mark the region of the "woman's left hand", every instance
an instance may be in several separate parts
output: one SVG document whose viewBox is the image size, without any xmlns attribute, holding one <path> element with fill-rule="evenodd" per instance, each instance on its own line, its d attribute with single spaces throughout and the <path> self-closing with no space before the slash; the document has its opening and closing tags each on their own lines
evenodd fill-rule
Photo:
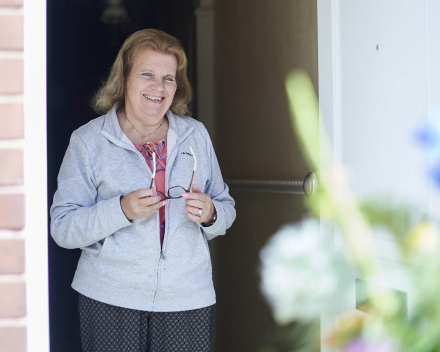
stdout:
<svg viewBox="0 0 440 352">
<path fill-rule="evenodd" d="M 207 223 L 211 222 L 213 218 L 216 211 L 210 196 L 207 194 L 201 192 L 196 184 L 192 184 L 192 193 L 186 193 L 182 196 L 185 198 L 186 206 L 186 212 L 189 219 L 195 222 L 200 223 Z M 201 209 L 201 216 L 197 215 Z"/>
</svg>

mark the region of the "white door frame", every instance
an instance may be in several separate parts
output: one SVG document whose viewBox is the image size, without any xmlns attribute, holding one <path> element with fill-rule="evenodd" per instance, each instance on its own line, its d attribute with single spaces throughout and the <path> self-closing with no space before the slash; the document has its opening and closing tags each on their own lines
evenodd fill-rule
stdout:
<svg viewBox="0 0 440 352">
<path fill-rule="evenodd" d="M 341 155 L 342 147 L 340 144 L 341 139 L 339 134 L 341 130 L 340 126 L 341 122 L 340 107 L 340 86 L 339 77 L 340 59 L 337 54 L 339 53 L 339 30 L 338 26 L 339 4 L 339 0 L 317 0 L 318 32 L 318 61 L 319 83 L 319 104 L 321 119 L 325 126 L 320 125 L 320 138 L 325 133 L 333 145 L 333 163 L 341 161 Z M 336 322 L 333 315 L 328 316 L 321 314 L 321 352 L 332 352 L 336 350 L 326 345 L 325 341 L 329 331 L 334 331 L 336 326 Z M 321 223 L 321 237 L 330 237 L 332 241 L 337 240 L 334 238 L 335 228 L 329 228 L 328 224 Z M 328 155 L 328 151 L 319 153 L 321 155 Z"/>
<path fill-rule="evenodd" d="M 339 32 L 339 0 L 317 0 L 318 18 L 318 61 L 319 83 L 319 104 L 322 120 L 325 125 L 325 130 L 321 129 L 320 133 L 326 133 L 330 141 L 333 145 L 333 154 L 334 162 L 340 162 L 342 147 L 340 143 L 341 106 L 340 101 L 340 72 L 339 43 L 340 39 Z"/>
<path fill-rule="evenodd" d="M 28 352 L 49 352 L 49 306 L 48 283 L 48 259 L 47 168 L 46 117 L 46 0 L 31 0 L 24 2 L 24 119 L 25 129 L 24 152 L 24 171 L 26 203 L 25 211 L 26 215 L 25 229 L 27 306 L 27 334 Z"/>
</svg>

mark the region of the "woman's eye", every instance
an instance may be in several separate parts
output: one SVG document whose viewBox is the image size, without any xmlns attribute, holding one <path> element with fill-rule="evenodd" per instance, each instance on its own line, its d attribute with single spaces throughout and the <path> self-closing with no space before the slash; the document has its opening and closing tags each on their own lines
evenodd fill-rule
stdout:
<svg viewBox="0 0 440 352">
<path fill-rule="evenodd" d="M 141 75 L 148 77 L 152 77 L 152 74 L 150 73 L 144 73 Z"/>
<path fill-rule="evenodd" d="M 174 82 L 174 78 L 170 77 L 167 77 L 164 79 L 170 82 Z"/>
</svg>

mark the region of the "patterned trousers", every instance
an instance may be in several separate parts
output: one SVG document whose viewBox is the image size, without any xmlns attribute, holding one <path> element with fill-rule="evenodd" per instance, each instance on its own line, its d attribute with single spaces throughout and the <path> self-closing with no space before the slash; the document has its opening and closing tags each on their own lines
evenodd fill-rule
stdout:
<svg viewBox="0 0 440 352">
<path fill-rule="evenodd" d="M 83 352 L 209 352 L 214 322 L 214 305 L 204 308 L 186 311 L 170 312 L 155 312 L 143 311 L 119 307 L 97 301 L 80 294 L 79 301 L 80 327 Z"/>
</svg>

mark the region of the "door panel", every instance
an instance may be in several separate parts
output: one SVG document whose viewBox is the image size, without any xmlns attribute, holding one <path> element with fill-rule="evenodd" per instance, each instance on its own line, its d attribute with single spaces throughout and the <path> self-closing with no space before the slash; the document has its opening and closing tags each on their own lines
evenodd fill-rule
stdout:
<svg viewBox="0 0 440 352">
<path fill-rule="evenodd" d="M 414 128 L 423 121 L 425 113 L 425 61 L 422 8 L 420 0 L 390 0 L 386 1 L 371 0 L 367 2 L 351 1 L 340 1 L 340 43 L 341 115 L 342 163 L 348 166 L 352 173 L 353 187 L 356 193 L 362 196 L 391 194 L 416 203 L 426 213 L 428 186 L 426 180 L 426 160 L 412 139 Z"/>
<path fill-rule="evenodd" d="M 439 103 L 440 91 L 438 80 L 440 69 L 437 58 L 440 53 L 440 45 L 435 38 L 440 31 L 437 19 L 440 14 L 440 4 L 434 0 L 372 0 L 368 1 L 342 0 L 318 0 L 318 37 L 320 109 L 325 127 L 321 126 L 321 133 L 328 133 L 334 146 L 333 163 L 343 163 L 350 171 L 352 189 L 359 198 L 377 197 L 387 200 L 393 199 L 412 205 L 417 216 L 427 215 L 440 218 L 439 194 L 428 177 L 428 166 L 433 162 L 414 140 L 414 130 L 426 121 L 429 109 Z M 401 291 L 405 297 L 409 315 L 414 298 L 404 276 L 406 264 L 399 262 L 393 238 L 378 234 L 374 239 L 376 251 L 370 254 L 382 271 L 375 284 Z M 342 254 L 347 249 L 335 226 L 322 225 L 322 235 L 335 239 L 335 246 Z M 338 325 L 338 315 L 322 316 L 322 336 Z M 346 309 L 356 311 L 356 281 L 363 277 L 353 277 L 351 288 L 352 299 L 344 303 Z M 333 351 L 323 339 L 322 351 Z"/>
</svg>

